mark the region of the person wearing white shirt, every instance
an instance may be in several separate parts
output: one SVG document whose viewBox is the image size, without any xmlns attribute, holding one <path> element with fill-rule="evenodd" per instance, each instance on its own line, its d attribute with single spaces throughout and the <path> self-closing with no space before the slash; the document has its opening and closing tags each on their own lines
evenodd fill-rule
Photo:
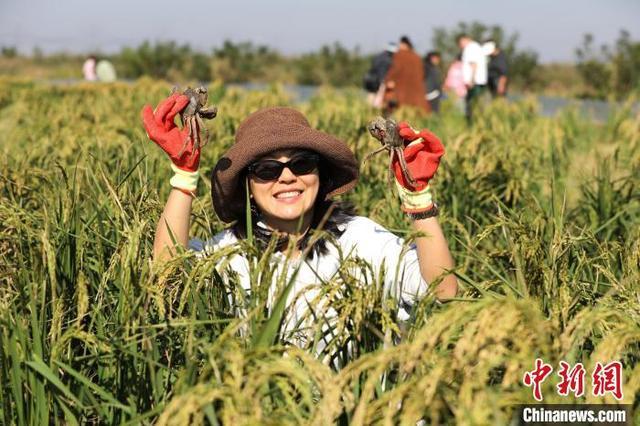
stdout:
<svg viewBox="0 0 640 426">
<path fill-rule="evenodd" d="M 250 239 L 264 250 L 274 241 L 276 250 L 267 266 L 274 268 L 267 303 L 271 303 L 283 289 L 279 285 L 285 281 L 291 283 L 285 300 L 289 312 L 282 325 L 282 339 L 304 347 L 310 336 L 300 336 L 310 328 L 298 326 L 305 318 L 311 320 L 314 316 L 308 310 L 323 282 L 339 285 L 345 267 L 355 266 L 359 282 L 377 285 L 402 306 L 413 304 L 425 295 L 429 286 L 438 300 L 452 299 L 457 293 L 457 280 L 451 271 L 455 266 L 437 217 L 438 207 L 432 200 L 429 181 L 435 173 L 445 149 L 437 137 L 427 130 L 416 131 L 403 122 L 392 130 L 409 143 L 403 154 L 415 180 L 410 186 L 404 178 L 397 160 L 393 164 L 402 209 L 412 221 L 414 230 L 423 234 L 410 246 L 404 240 L 368 218 L 360 216 L 333 198 L 352 189 L 358 181 L 359 168 L 354 154 L 348 145 L 334 136 L 314 129 L 300 111 L 286 107 L 268 107 L 255 112 L 241 122 L 236 132 L 236 141 L 218 161 L 211 175 L 211 192 L 214 211 L 221 220 L 233 224 L 229 228 L 204 241 L 189 238 L 191 208 L 199 177 L 200 147 L 194 144 L 187 129 L 179 129 L 173 120 L 190 102 L 186 96 L 175 93 L 164 101 L 154 110 L 147 104 L 142 111 L 143 122 L 149 138 L 168 154 L 175 174 L 169 182 L 173 188 L 157 226 L 154 244 L 154 261 L 163 261 L 175 256 L 178 246 L 193 250 L 205 257 L 215 253 L 226 253 L 217 273 L 225 280 L 231 277 L 249 294 L 253 294 L 257 284 L 251 280 L 250 260 L 237 244 Z M 237 315 L 243 315 L 242 306 L 236 306 Z M 371 268 L 358 268 L 365 261 Z"/>
<path fill-rule="evenodd" d="M 478 98 L 486 88 L 488 73 L 488 58 L 482 47 L 467 34 L 458 35 L 457 41 L 458 45 L 462 51 L 462 61 L 464 82 L 467 87 L 467 93 L 465 101 L 465 115 L 469 124 L 471 124 L 472 118 L 472 111 Z"/>
</svg>

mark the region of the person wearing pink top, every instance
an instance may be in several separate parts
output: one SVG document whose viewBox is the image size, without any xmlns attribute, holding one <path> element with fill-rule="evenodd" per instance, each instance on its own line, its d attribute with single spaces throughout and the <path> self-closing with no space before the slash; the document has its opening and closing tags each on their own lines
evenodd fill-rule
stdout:
<svg viewBox="0 0 640 426">
<path fill-rule="evenodd" d="M 88 81 L 97 81 L 96 66 L 96 57 L 92 55 L 87 58 L 82 67 L 83 75 L 84 79 Z"/>
<path fill-rule="evenodd" d="M 464 102 L 467 92 L 467 88 L 464 81 L 463 66 L 460 55 L 459 54 L 455 61 L 449 66 L 444 84 L 444 89 L 453 92 L 456 106 L 462 111 L 464 110 Z"/>
</svg>

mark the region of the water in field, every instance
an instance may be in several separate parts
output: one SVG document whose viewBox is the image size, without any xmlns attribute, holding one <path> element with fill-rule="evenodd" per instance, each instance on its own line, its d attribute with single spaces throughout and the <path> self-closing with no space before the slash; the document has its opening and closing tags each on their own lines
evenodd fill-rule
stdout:
<svg viewBox="0 0 640 426">
<path fill-rule="evenodd" d="M 537 99 L 540 105 L 540 111 L 543 116 L 549 117 L 554 116 L 563 109 L 570 107 L 576 107 L 586 117 L 598 121 L 606 121 L 612 110 L 612 105 L 610 102 L 601 100 L 577 99 L 539 95 Z M 304 102 L 310 99 L 317 91 L 320 87 L 309 85 L 300 85 L 286 84 L 284 87 L 286 91 L 292 94 L 295 102 Z M 270 85 L 267 83 L 250 83 L 229 84 L 228 86 L 242 88 L 248 90 L 265 90 Z M 56 84 L 72 84 L 82 80 L 70 79 L 63 80 L 51 80 L 50 82 Z M 509 94 L 508 99 L 516 101 L 524 97 L 521 95 L 515 94 Z M 634 111 L 640 113 L 640 104 L 634 104 Z"/>
<path fill-rule="evenodd" d="M 565 108 L 573 106 L 577 107 L 582 114 L 597 121 L 606 121 L 612 109 L 612 104 L 608 101 L 584 99 L 585 100 L 559 97 L 555 97 L 540 95 L 537 99 L 541 107 L 541 114 L 544 116 L 553 116 Z M 510 95 L 508 99 L 517 100 L 522 96 L 514 95 Z M 637 112 L 640 112 L 640 104 L 636 104 L 633 109 Z"/>
<path fill-rule="evenodd" d="M 605 121 L 612 110 L 612 105 L 608 101 L 596 100 L 585 100 L 539 95 L 537 99 L 540 105 L 540 111 L 542 115 L 548 117 L 553 116 L 562 110 L 569 107 L 577 107 L 580 112 L 587 117 L 599 121 Z M 297 102 L 304 102 L 314 95 L 318 89 L 318 86 L 300 85 L 284 85 L 285 89 L 292 94 Z M 249 90 L 263 90 L 269 85 L 262 83 L 244 83 L 229 86 L 240 87 Z M 515 101 L 523 98 L 523 95 L 509 95 L 509 99 Z M 637 112 L 640 112 L 640 104 L 636 104 L 633 109 Z"/>
</svg>

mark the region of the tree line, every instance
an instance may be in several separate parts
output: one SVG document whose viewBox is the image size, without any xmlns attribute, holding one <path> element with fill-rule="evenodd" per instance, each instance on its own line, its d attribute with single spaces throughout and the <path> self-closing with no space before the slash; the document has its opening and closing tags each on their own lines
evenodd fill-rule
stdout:
<svg viewBox="0 0 640 426">
<path fill-rule="evenodd" d="M 369 58 L 356 50 L 349 50 L 338 42 L 322 46 L 319 50 L 301 55 L 287 57 L 267 45 L 257 45 L 250 42 L 234 42 L 226 39 L 220 47 L 214 48 L 210 54 L 195 51 L 187 44 L 179 45 L 172 41 L 154 43 L 145 42 L 136 48 L 126 48 L 112 58 L 122 76 L 128 78 L 135 78 L 146 75 L 156 78 L 179 79 L 192 79 L 206 81 L 217 79 L 232 83 L 274 81 L 310 85 L 330 84 L 337 87 L 358 85 L 369 64 Z"/>
<path fill-rule="evenodd" d="M 591 34 L 585 34 L 581 46 L 576 49 L 576 55 L 578 59 L 577 68 L 587 86 L 592 91 L 591 96 L 603 98 L 611 97 L 622 98 L 632 93 L 640 93 L 640 41 L 633 41 L 628 31 L 622 30 L 613 46 L 602 44 L 598 50 L 594 45 L 595 41 Z"/>
<path fill-rule="evenodd" d="M 261 82 L 278 82 L 307 85 L 360 86 L 373 56 L 377 53 L 363 54 L 358 48 L 349 49 L 339 42 L 322 46 L 317 50 L 303 54 L 287 56 L 266 45 L 227 40 L 207 53 L 194 49 L 190 45 L 167 41 L 153 43 L 146 41 L 136 47 L 124 47 L 119 53 L 97 56 L 112 60 L 120 77 L 132 79 L 147 76 L 175 81 L 193 80 L 202 81 L 220 80 L 230 83 Z M 572 83 L 573 73 L 580 81 L 580 88 L 572 95 L 604 98 L 609 97 L 622 98 L 640 90 L 640 42 L 632 40 L 630 34 L 623 30 L 613 46 L 602 45 L 596 50 L 593 36 L 586 34 L 582 43 L 576 50 L 576 64 L 564 79 Z M 538 64 L 538 52 L 518 46 L 519 36 L 518 32 L 508 33 L 499 25 L 491 25 L 475 22 L 462 22 L 452 28 L 434 27 L 431 42 L 434 50 L 441 52 L 443 59 L 443 72 L 459 52 L 455 37 L 463 32 L 480 42 L 490 39 L 495 41 L 507 57 L 511 90 L 519 91 L 538 91 L 550 86 L 558 75 L 555 68 Z M 41 50 L 34 49 L 33 61 L 51 65 L 72 61 L 79 62 L 82 57 L 66 54 L 43 55 Z M 0 57 L 13 58 L 19 55 L 15 47 L 1 47 Z M 423 56 L 428 52 L 416 52 Z"/>
</svg>

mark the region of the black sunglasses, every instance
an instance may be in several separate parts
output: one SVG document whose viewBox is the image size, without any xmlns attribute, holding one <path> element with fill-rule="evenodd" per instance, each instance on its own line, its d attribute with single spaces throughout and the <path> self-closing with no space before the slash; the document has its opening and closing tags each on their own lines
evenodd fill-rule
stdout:
<svg viewBox="0 0 640 426">
<path fill-rule="evenodd" d="M 262 160 L 252 164 L 247 169 L 249 173 L 262 180 L 276 180 L 280 175 L 286 166 L 294 175 L 302 175 L 311 173 L 316 169 L 320 160 L 320 156 L 313 153 L 295 155 L 288 162 L 282 162 L 275 160 Z"/>
</svg>

